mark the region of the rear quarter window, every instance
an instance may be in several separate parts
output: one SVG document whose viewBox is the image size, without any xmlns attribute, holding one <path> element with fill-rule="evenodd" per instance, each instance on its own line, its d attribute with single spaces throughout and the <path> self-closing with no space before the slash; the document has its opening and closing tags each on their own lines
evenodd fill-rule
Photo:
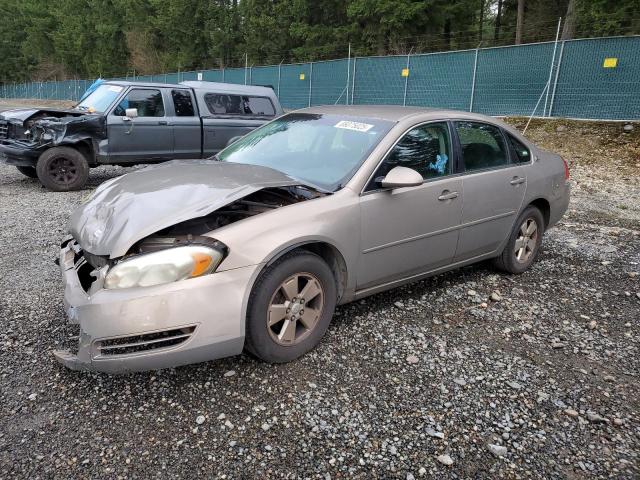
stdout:
<svg viewBox="0 0 640 480">
<path fill-rule="evenodd" d="M 511 135 L 507 133 L 507 137 L 515 153 L 515 157 L 513 159 L 514 163 L 527 163 L 531 161 L 531 154 L 529 148 L 527 147 L 521 142 Z"/>
<path fill-rule="evenodd" d="M 212 115 L 229 115 L 252 116 L 275 116 L 275 109 L 271 101 L 268 97 L 264 97 L 243 95 L 208 93 L 204 95 L 204 100 L 208 110 Z"/>
</svg>

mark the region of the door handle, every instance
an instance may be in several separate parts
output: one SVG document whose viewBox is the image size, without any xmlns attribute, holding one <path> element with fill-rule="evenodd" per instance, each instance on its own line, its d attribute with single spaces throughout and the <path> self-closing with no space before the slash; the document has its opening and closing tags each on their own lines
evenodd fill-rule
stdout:
<svg viewBox="0 0 640 480">
<path fill-rule="evenodd" d="M 166 121 L 158 121 L 158 125 L 168 125 L 168 122 Z"/>
<path fill-rule="evenodd" d="M 518 185 L 523 183 L 527 180 L 526 179 L 525 177 L 516 177 L 518 176 L 514 177 L 513 178 L 510 182 L 511 185 Z"/>
<path fill-rule="evenodd" d="M 445 201 L 457 198 L 459 193 L 455 191 L 451 192 L 447 190 L 444 190 L 438 198 L 439 201 Z"/>
</svg>

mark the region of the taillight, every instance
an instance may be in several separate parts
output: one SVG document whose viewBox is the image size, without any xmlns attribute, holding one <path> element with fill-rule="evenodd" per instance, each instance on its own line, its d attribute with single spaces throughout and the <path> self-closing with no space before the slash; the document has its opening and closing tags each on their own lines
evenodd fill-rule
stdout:
<svg viewBox="0 0 640 480">
<path fill-rule="evenodd" d="M 561 157 L 562 160 L 564 165 L 564 174 L 565 180 L 569 180 L 570 176 L 570 174 L 568 164 L 566 160 L 565 159 Z"/>
</svg>

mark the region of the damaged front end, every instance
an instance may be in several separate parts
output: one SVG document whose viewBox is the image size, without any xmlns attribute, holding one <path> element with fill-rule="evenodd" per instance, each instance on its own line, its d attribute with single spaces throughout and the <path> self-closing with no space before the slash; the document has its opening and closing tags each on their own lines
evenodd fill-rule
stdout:
<svg viewBox="0 0 640 480">
<path fill-rule="evenodd" d="M 106 138 L 106 124 L 103 115 L 87 114 L 72 110 L 21 110 L 5 112 L 0 116 L 0 155 L 4 156 L 5 162 L 11 165 L 24 166 L 34 166 L 39 156 L 48 148 L 59 145 L 72 145 L 82 141 L 91 143 Z"/>
<path fill-rule="evenodd" d="M 230 253 L 230 247 L 215 239 L 217 230 L 271 211 L 326 195 L 273 170 L 261 167 L 201 161 L 175 165 L 165 164 L 129 174 L 102 187 L 72 216 L 71 236 L 62 244 L 59 262 L 65 285 L 65 308 L 70 322 L 80 325 L 78 349 L 53 352 L 58 360 L 69 368 L 113 372 L 158 369 L 240 354 L 244 344 L 244 306 L 252 284 L 261 269 L 259 263 L 225 270 L 224 260 Z"/>
</svg>

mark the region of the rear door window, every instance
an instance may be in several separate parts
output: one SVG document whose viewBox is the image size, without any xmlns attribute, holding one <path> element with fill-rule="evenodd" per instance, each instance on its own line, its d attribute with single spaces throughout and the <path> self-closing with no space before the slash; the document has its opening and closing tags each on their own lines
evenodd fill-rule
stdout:
<svg viewBox="0 0 640 480">
<path fill-rule="evenodd" d="M 271 116 L 275 115 L 275 110 L 270 99 L 266 97 L 246 96 L 241 95 L 225 94 L 207 93 L 204 97 L 205 103 L 208 109 L 211 114 L 258 116 Z"/>
<path fill-rule="evenodd" d="M 172 98 L 174 105 L 176 116 L 181 117 L 186 117 L 195 116 L 191 95 L 190 91 L 186 90 L 172 90 L 171 92 Z"/>
<path fill-rule="evenodd" d="M 508 159 L 507 150 L 503 136 L 499 128 L 495 126 L 479 122 L 455 122 L 455 126 L 462 149 L 463 162 L 465 171 L 472 171 L 500 167 L 508 164 Z"/>
<path fill-rule="evenodd" d="M 161 117 L 165 116 L 165 111 L 161 91 L 156 89 L 131 89 L 114 110 L 114 115 L 119 116 L 126 116 L 126 109 L 133 108 L 137 109 L 139 117 Z"/>
</svg>

